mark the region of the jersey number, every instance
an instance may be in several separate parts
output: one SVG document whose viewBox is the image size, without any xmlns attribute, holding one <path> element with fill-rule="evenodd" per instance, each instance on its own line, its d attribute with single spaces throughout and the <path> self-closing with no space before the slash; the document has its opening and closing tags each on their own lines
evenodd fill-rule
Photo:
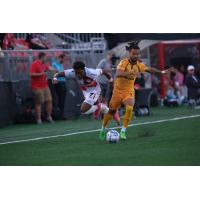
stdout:
<svg viewBox="0 0 200 200">
<path fill-rule="evenodd" d="M 90 93 L 90 96 L 89 97 L 93 99 L 95 99 L 96 94 L 94 93 Z"/>
</svg>

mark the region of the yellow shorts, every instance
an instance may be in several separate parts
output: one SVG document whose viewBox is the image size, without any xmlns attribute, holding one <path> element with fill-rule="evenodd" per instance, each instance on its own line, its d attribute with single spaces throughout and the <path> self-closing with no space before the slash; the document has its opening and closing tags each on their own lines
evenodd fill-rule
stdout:
<svg viewBox="0 0 200 200">
<path fill-rule="evenodd" d="M 124 101 L 128 99 L 133 99 L 134 101 L 135 97 L 135 93 L 134 91 L 132 92 L 124 92 L 116 90 L 114 90 L 109 104 L 109 108 L 112 110 L 116 110 L 120 108 Z"/>
</svg>

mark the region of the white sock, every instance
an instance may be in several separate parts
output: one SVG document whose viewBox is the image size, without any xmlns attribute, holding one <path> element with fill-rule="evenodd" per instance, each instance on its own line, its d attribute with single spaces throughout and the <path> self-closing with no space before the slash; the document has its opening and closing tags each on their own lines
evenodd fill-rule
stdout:
<svg viewBox="0 0 200 200">
<path fill-rule="evenodd" d="M 87 111 L 82 114 L 90 114 L 96 111 L 97 110 L 97 106 L 96 105 L 92 105 L 94 106 L 90 106 L 92 107 Z"/>
<path fill-rule="evenodd" d="M 121 131 L 124 132 L 126 132 L 126 128 L 122 126 L 122 127 Z"/>
<path fill-rule="evenodd" d="M 101 103 L 101 111 L 104 115 L 105 114 L 109 111 L 109 109 L 105 104 Z"/>
<path fill-rule="evenodd" d="M 103 125 L 101 128 L 102 132 L 103 131 L 106 129 Z"/>
</svg>

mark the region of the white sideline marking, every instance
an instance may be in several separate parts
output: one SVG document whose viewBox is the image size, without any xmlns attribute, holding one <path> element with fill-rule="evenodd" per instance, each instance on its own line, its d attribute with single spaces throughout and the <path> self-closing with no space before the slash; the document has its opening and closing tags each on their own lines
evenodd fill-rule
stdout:
<svg viewBox="0 0 200 200">
<path fill-rule="evenodd" d="M 46 139 L 62 137 L 68 136 L 81 134 L 95 132 L 100 131 L 100 129 L 96 129 L 94 130 L 80 131 L 72 133 L 65 134 L 61 134 L 52 136 L 48 136 L 35 138 L 20 140 L 11 141 L 7 142 L 0 143 L 0 145 L 10 144 L 23 142 L 34 141 Z M 199 115 L 195 115 L 179 117 L 168 119 L 159 120 L 153 121 L 144 122 L 140 123 L 130 124 L 129 127 L 144 125 L 152 124 L 163 123 L 161 122 L 175 121 L 185 119 L 200 117 L 200 113 Z M 116 127 L 114 127 L 108 129 L 113 129 L 120 128 L 120 126 Z"/>
</svg>

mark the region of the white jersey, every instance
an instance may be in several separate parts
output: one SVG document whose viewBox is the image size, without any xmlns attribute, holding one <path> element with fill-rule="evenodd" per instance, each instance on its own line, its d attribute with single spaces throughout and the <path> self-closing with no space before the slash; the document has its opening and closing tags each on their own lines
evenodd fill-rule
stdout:
<svg viewBox="0 0 200 200">
<path fill-rule="evenodd" d="M 84 79 L 80 79 L 76 77 L 74 69 L 70 69 L 64 70 L 65 76 L 66 77 L 71 78 L 75 78 L 80 86 L 80 87 L 83 92 L 83 94 L 85 98 L 85 102 L 91 105 L 93 105 L 98 99 L 100 95 L 101 91 L 100 85 L 99 84 L 97 80 L 98 76 L 102 75 L 102 69 L 94 69 L 85 67 L 85 73 L 86 71 L 85 77 L 82 78 Z"/>
<path fill-rule="evenodd" d="M 74 78 L 76 79 L 80 86 L 82 91 L 86 91 L 88 92 L 92 90 L 100 90 L 100 86 L 97 80 L 97 77 L 101 75 L 102 74 L 102 70 L 101 69 L 97 69 L 87 68 L 85 66 L 85 70 L 86 74 L 84 78 L 83 79 L 79 79 L 75 76 L 75 72 L 74 69 L 70 69 L 64 70 L 65 76 L 65 77 Z"/>
</svg>

